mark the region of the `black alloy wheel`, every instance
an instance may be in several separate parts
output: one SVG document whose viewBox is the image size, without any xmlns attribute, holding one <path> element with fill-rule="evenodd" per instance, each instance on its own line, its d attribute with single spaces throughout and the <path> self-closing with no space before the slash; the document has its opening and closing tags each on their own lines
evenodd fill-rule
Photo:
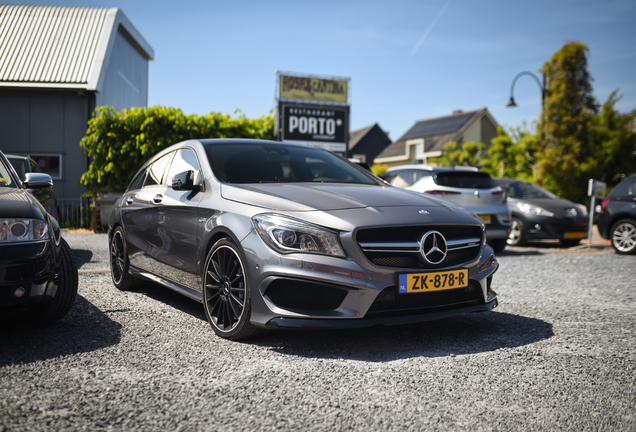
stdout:
<svg viewBox="0 0 636 432">
<path fill-rule="evenodd" d="M 511 229 L 508 236 L 507 244 L 513 246 L 520 246 L 525 245 L 526 241 L 524 234 L 524 227 L 523 223 L 520 219 L 513 217 L 511 224 Z"/>
<path fill-rule="evenodd" d="M 250 323 L 251 308 L 250 301 L 250 287 L 241 253 L 236 245 L 227 237 L 216 242 L 209 252 L 205 262 L 203 281 L 203 300 L 205 313 L 208 321 L 217 335 L 224 338 L 235 340 L 248 338 L 261 331 Z"/>
<path fill-rule="evenodd" d="M 129 272 L 129 262 L 125 238 L 125 234 L 122 227 L 117 227 L 111 236 L 110 249 L 110 260 L 111 278 L 116 288 L 123 291 L 130 289 L 138 283 L 139 279 L 132 276 Z"/>
<path fill-rule="evenodd" d="M 618 254 L 636 254 L 636 221 L 629 219 L 623 219 L 614 224 L 610 232 L 612 245 Z"/>
</svg>

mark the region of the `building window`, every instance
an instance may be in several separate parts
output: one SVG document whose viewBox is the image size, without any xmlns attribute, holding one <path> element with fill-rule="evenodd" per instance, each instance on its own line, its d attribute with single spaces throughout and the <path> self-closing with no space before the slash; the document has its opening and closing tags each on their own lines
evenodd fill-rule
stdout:
<svg viewBox="0 0 636 432">
<path fill-rule="evenodd" d="M 27 156 L 34 160 L 42 173 L 45 173 L 50 175 L 52 179 L 62 179 L 62 174 L 61 170 L 62 164 L 62 156 L 55 154 L 27 154 Z"/>
</svg>

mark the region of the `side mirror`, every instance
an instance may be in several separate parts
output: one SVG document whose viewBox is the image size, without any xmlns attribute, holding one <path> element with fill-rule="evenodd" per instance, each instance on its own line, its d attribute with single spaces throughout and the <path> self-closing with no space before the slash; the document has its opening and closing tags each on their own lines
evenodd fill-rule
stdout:
<svg viewBox="0 0 636 432">
<path fill-rule="evenodd" d="M 26 188 L 42 188 L 53 187 L 53 182 L 51 177 L 49 174 L 41 173 L 26 173 L 24 182 L 23 183 Z"/>
<path fill-rule="evenodd" d="M 185 191 L 192 190 L 197 190 L 201 187 L 198 185 L 194 184 L 195 171 L 190 170 L 175 175 L 172 181 L 172 186 L 173 190 Z"/>
</svg>

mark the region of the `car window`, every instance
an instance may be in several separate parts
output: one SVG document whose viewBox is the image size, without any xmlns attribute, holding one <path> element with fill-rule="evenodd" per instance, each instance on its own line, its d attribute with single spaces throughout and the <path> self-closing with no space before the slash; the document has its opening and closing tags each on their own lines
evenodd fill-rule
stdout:
<svg viewBox="0 0 636 432">
<path fill-rule="evenodd" d="M 440 172 L 434 176 L 435 183 L 441 186 L 476 189 L 486 189 L 493 188 L 497 186 L 490 176 L 486 173 L 480 172 L 451 171 L 447 172 Z"/>
<path fill-rule="evenodd" d="M 15 170 L 22 181 L 24 181 L 26 173 L 29 172 L 27 168 L 26 161 L 25 159 L 19 158 L 13 158 L 9 157 L 7 158 Z"/>
<path fill-rule="evenodd" d="M 16 186 L 12 180 L 11 176 L 10 176 L 7 168 L 4 164 L 0 162 L 0 187 L 16 187 Z"/>
<path fill-rule="evenodd" d="M 407 187 L 412 185 L 423 177 L 431 175 L 426 171 L 415 169 L 404 169 L 402 170 L 393 170 L 384 174 L 382 177 L 387 181 L 394 186 L 403 187 Z"/>
<path fill-rule="evenodd" d="M 507 195 L 512 198 L 557 198 L 557 196 L 537 185 L 522 181 L 502 182 L 496 182 L 502 189 L 506 191 Z"/>
<path fill-rule="evenodd" d="M 636 178 L 628 178 L 621 181 L 608 195 L 608 197 L 613 197 L 632 195 L 636 194 Z"/>
<path fill-rule="evenodd" d="M 346 160 L 324 150 L 308 147 L 266 144 L 231 143 L 233 144 L 222 144 L 206 145 L 206 154 L 215 175 L 223 181 L 229 183 L 309 182 L 353 183 L 375 185 L 379 184 L 372 174 Z"/>
<path fill-rule="evenodd" d="M 144 181 L 143 187 L 162 184 L 163 175 L 167 165 L 174 153 L 172 152 L 168 154 L 163 156 L 150 165 L 147 170 L 147 174 Z"/>
<path fill-rule="evenodd" d="M 198 172 L 200 168 L 198 160 L 195 153 L 192 149 L 187 148 L 177 150 L 167 174 L 165 183 L 168 185 L 172 185 L 172 180 L 175 175 L 187 171 L 191 171 Z"/>
<path fill-rule="evenodd" d="M 34 161 L 30 159 L 28 161 L 29 163 L 31 172 L 40 173 L 41 171 L 39 165 Z"/>
</svg>

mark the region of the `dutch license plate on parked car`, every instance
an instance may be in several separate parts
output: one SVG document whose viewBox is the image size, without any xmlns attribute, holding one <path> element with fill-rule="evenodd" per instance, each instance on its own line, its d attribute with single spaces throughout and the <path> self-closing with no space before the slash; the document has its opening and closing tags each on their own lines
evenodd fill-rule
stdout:
<svg viewBox="0 0 636 432">
<path fill-rule="evenodd" d="M 468 286 L 468 269 L 462 269 L 460 270 L 407 274 L 399 274 L 399 293 L 414 293 L 436 291 L 463 288 Z"/>
<path fill-rule="evenodd" d="M 586 233 L 584 232 L 567 232 L 565 233 L 564 234 L 564 239 L 582 239 L 585 237 Z"/>
<path fill-rule="evenodd" d="M 479 216 L 485 224 L 486 223 L 490 223 L 491 221 L 491 216 L 489 215 L 479 215 Z"/>
</svg>

